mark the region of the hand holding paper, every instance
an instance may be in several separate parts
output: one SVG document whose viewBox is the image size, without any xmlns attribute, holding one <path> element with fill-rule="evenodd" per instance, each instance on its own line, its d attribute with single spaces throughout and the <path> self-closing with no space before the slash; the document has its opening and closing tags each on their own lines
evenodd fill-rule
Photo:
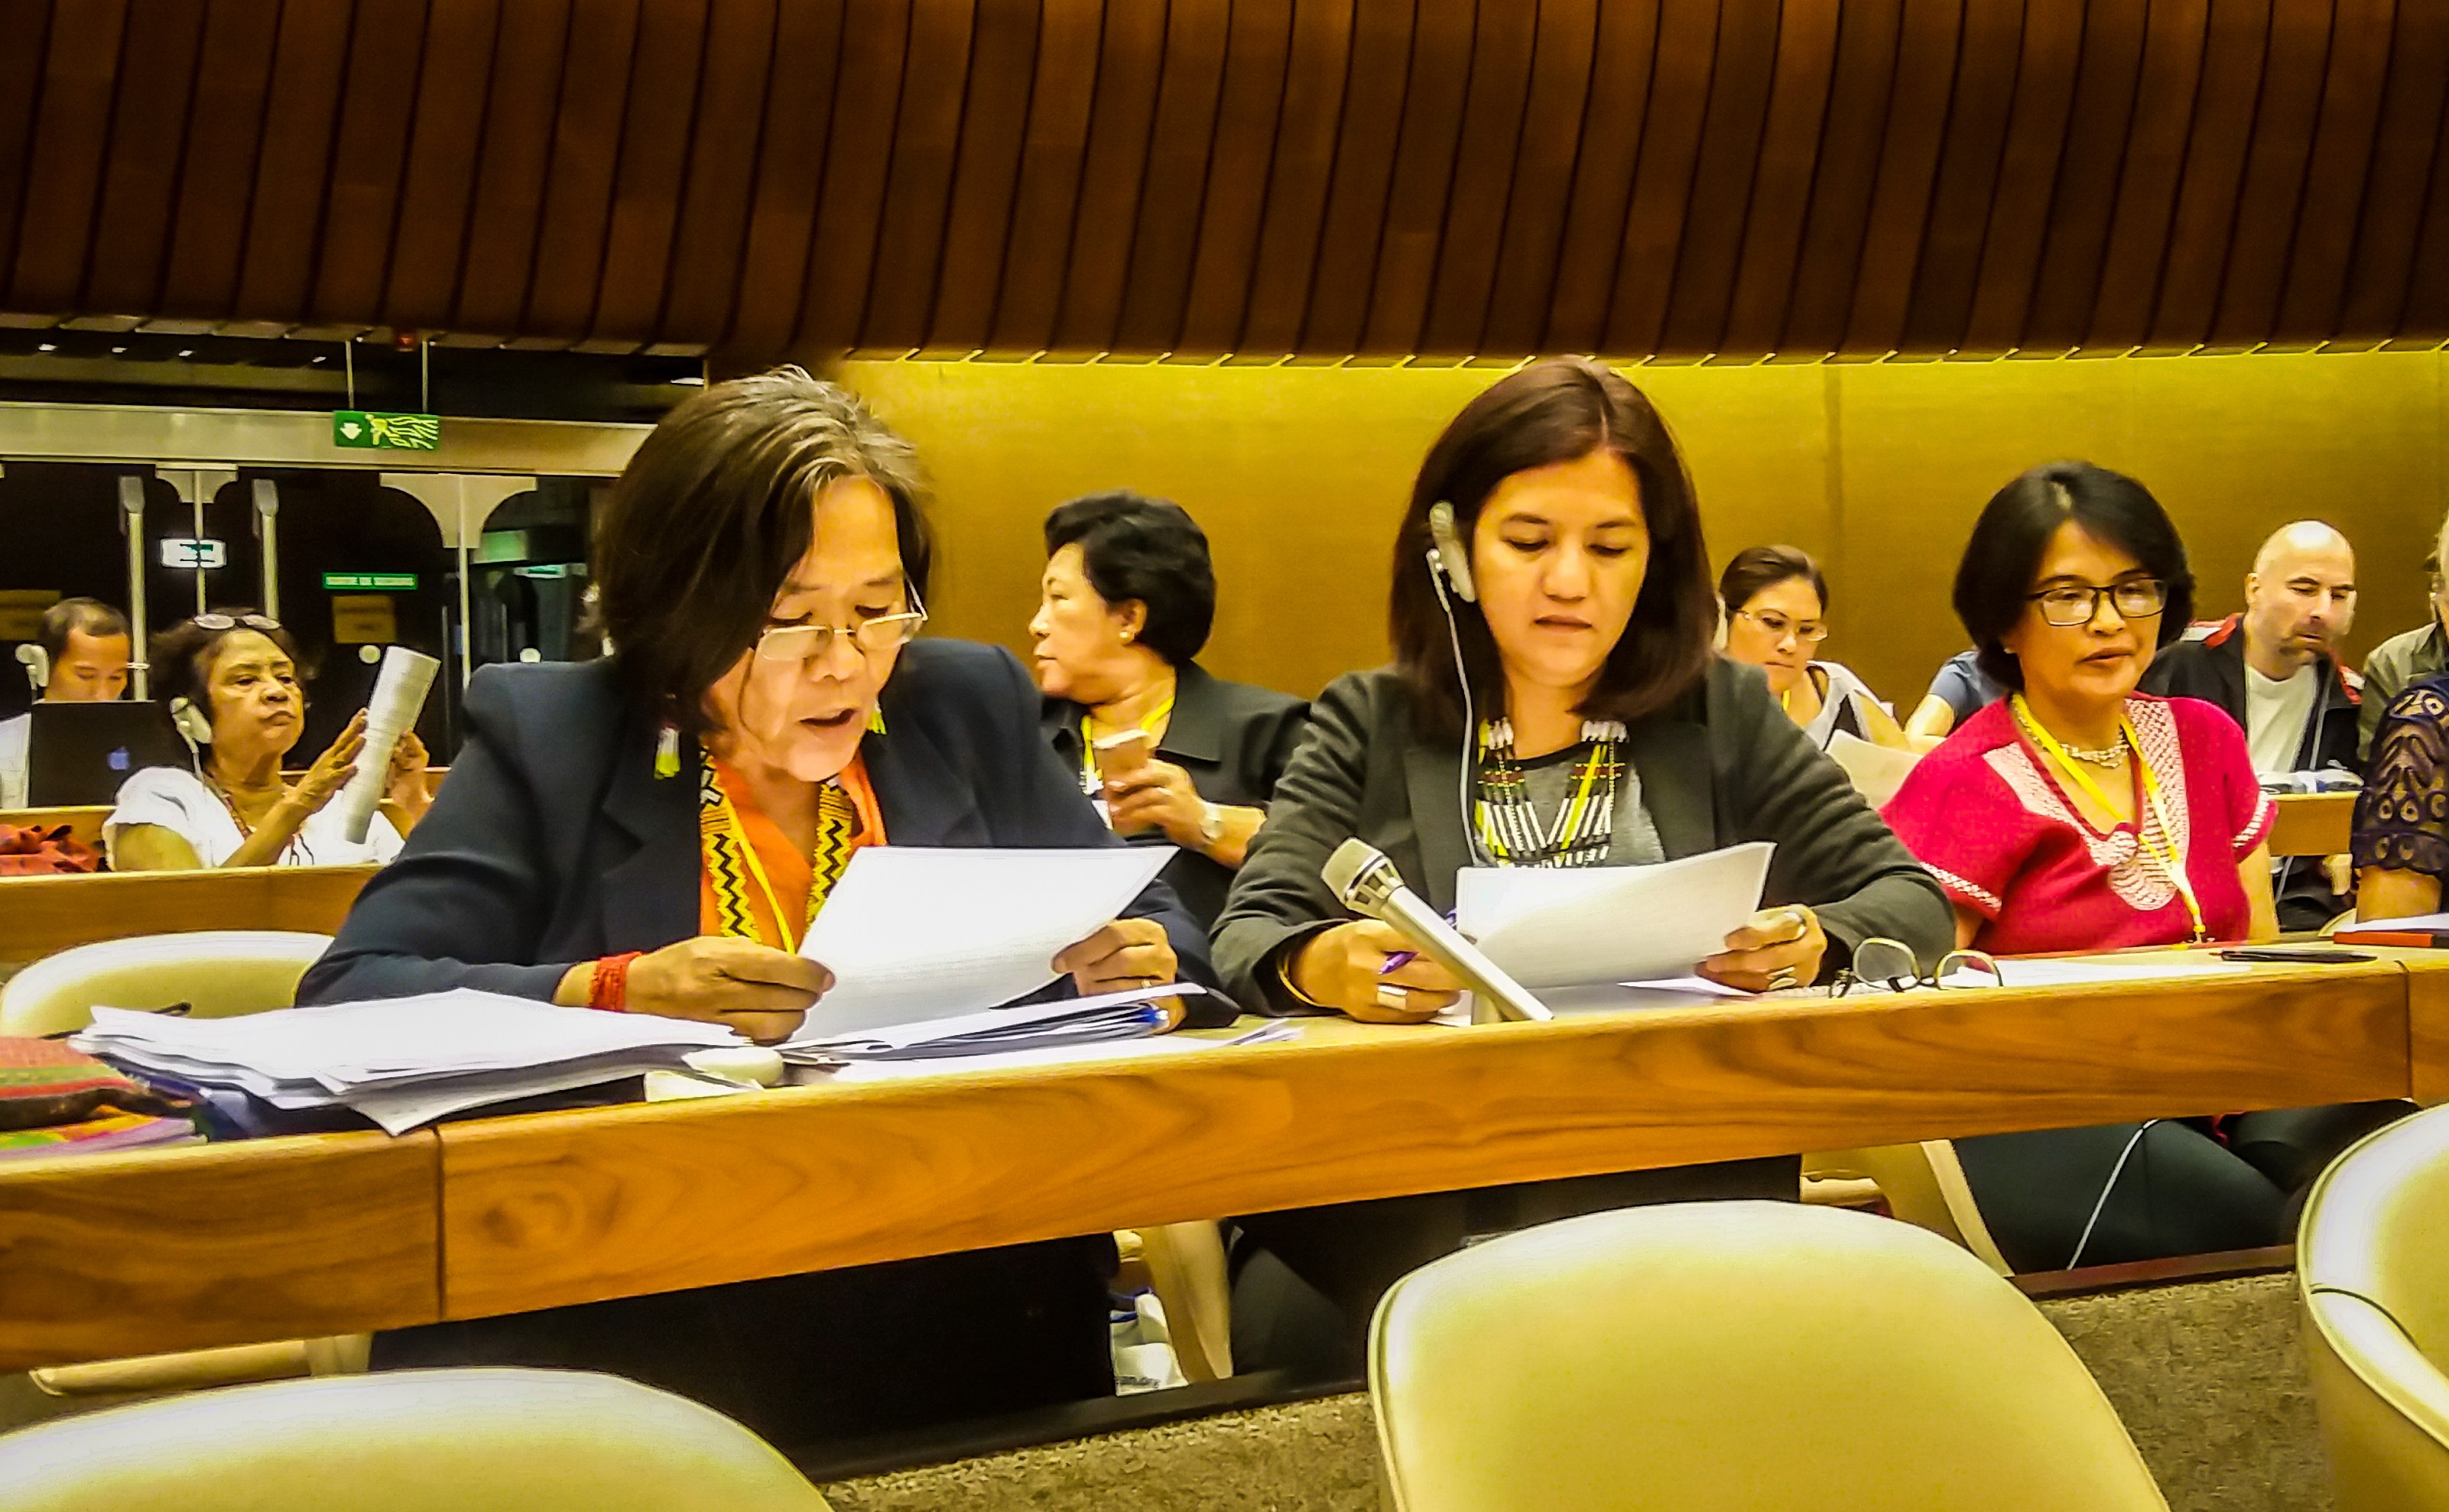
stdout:
<svg viewBox="0 0 2449 1512">
<path fill-rule="evenodd" d="M 1756 842 L 1652 866 L 1575 869 L 1469 868 L 1458 873 L 1456 924 L 1495 963 L 1531 989 L 1675 977 L 1727 950 L 1729 935 L 1753 921 L 1774 848 Z"/>
<path fill-rule="evenodd" d="M 1102 934 L 1176 852 L 1151 846 L 1069 850 L 938 849 L 887 846 L 863 849 L 855 855 L 801 945 L 802 954 L 828 967 L 836 979 L 798 1038 L 827 1037 L 877 1024 L 912 1023 L 995 1006 L 1043 987 L 1058 975 L 1055 957 Z M 1117 975 L 1147 975 L 1156 952 L 1135 926 L 1120 943 L 1127 952 L 1109 963 L 1110 949 L 1094 956 L 1091 966 L 1111 965 Z"/>
</svg>

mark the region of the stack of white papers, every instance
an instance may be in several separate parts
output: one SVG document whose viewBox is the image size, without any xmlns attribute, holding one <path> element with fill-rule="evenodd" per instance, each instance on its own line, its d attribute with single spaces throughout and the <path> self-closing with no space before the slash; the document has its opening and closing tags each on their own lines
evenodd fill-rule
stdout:
<svg viewBox="0 0 2449 1512">
<path fill-rule="evenodd" d="M 591 1012 L 480 991 L 463 989 L 399 999 L 279 1010 L 236 1018 L 194 1019 L 98 1007 L 91 1026 L 74 1037 L 75 1047 L 136 1070 L 203 1087 L 236 1088 L 284 1110 L 349 1107 L 395 1135 L 462 1110 L 679 1067 L 689 1051 L 746 1043 L 723 1025 L 654 1016 Z"/>
<path fill-rule="evenodd" d="M 830 968 L 837 982 L 811 1012 L 803 1040 L 967 1015 L 1013 1001 L 1055 981 L 1054 956 L 1117 919 L 1177 852 L 1162 846 L 1046 850 L 945 849 L 883 846 L 858 851 L 802 943 L 800 953 Z"/>
<path fill-rule="evenodd" d="M 1205 989 L 1193 984 L 1171 984 L 1081 999 L 1061 1000 L 844 1031 L 826 1013 L 831 998 L 821 999 L 798 1035 L 781 1048 L 785 1061 L 801 1064 L 959 1058 L 1054 1049 L 1140 1039 L 1159 1033 L 1166 1024 L 1161 999 L 1205 995 Z"/>
</svg>

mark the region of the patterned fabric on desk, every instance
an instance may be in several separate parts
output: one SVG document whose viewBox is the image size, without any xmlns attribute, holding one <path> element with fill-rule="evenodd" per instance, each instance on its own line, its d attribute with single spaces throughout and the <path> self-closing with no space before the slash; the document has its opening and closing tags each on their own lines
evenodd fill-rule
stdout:
<svg viewBox="0 0 2449 1512">
<path fill-rule="evenodd" d="M 54 1041 L 0 1036 L 0 1159 L 17 1156 L 130 1148 L 191 1139 L 194 1127 L 185 1116 L 186 1104 L 147 1088 L 98 1060 Z"/>
</svg>

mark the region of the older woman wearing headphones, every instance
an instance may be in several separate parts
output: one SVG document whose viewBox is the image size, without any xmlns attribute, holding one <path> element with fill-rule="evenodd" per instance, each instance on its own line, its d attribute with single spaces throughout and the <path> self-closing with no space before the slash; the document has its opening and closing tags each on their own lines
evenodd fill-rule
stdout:
<svg viewBox="0 0 2449 1512">
<path fill-rule="evenodd" d="M 1949 948 L 1952 918 L 1939 889 L 1771 696 L 1759 669 L 1713 656 L 1716 604 L 1693 489 L 1674 440 L 1648 399 L 1616 373 L 1584 359 L 1550 359 L 1505 377 L 1467 405 L 1427 453 L 1395 542 L 1391 667 L 1343 676 L 1324 691 L 1216 927 L 1217 964 L 1237 997 L 1282 1014 L 1340 1013 L 1360 1020 L 1417 1023 L 1454 1002 L 1461 986 L 1381 923 L 1350 918 L 1320 877 L 1330 852 L 1355 834 L 1382 850 L 1432 908 L 1450 909 L 1466 865 L 1561 867 L 1646 865 L 1758 839 L 1776 843 L 1764 909 L 1699 969 L 1723 984 L 1756 991 L 1824 980 L 1869 936 L 1892 937 L 1932 962 Z M 1359 1204 L 1249 1219 L 1243 1228 L 1341 1310 L 1347 1365 L 1364 1334 L 1375 1299 L 1395 1277 L 1480 1233 L 1596 1209 L 1691 1196 L 1796 1196 L 1799 1162 L 1787 1158 Z"/>
<path fill-rule="evenodd" d="M 267 617 L 244 608 L 198 615 L 156 636 L 149 654 L 152 685 L 170 700 L 172 719 L 196 755 L 193 771 L 165 766 L 139 771 L 123 785 L 104 831 L 112 867 L 122 871 L 278 865 L 337 865 L 390 861 L 430 803 L 424 782 L 427 752 L 413 732 L 402 735 L 390 758 L 383 804 L 362 841 L 352 841 L 329 801 L 350 782 L 364 746 L 365 714 L 359 712 L 299 780 L 287 779 L 280 767 L 302 734 L 305 701 L 298 649 L 288 631 Z"/>
</svg>

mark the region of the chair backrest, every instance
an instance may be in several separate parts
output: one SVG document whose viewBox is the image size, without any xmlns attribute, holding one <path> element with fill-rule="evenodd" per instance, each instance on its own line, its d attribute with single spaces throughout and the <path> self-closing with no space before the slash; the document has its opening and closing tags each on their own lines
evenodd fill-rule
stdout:
<svg viewBox="0 0 2449 1512">
<path fill-rule="evenodd" d="M 183 1003 L 196 1017 L 237 1016 L 293 1005 L 299 978 L 331 943 L 330 935 L 274 930 L 208 930 L 155 935 L 100 942 L 65 950 L 36 962 L 0 986 L 0 1035 L 43 1036 L 83 1028 L 97 1005 L 153 1011 Z"/>
<path fill-rule="evenodd" d="M 692 1402 L 615 1377 L 545 1369 L 451 1369 L 330 1377 L 223 1388 L 49 1422 L 0 1438 L 10 1512 L 94 1512 L 94 1508 L 175 1506 L 185 1512 L 526 1512 L 582 1507 L 591 1512 L 825 1512 L 824 1499 L 787 1461 L 741 1425 Z"/>
<path fill-rule="evenodd" d="M 1649 1505 L 1709 1512 L 1855 1507 L 1891 1512 L 2165 1512 L 2166 1505 L 2119 1420 L 2071 1349 L 2020 1293 L 1965 1252 L 1920 1228 L 1861 1213 L 1779 1203 L 1715 1202 L 1632 1209 L 1561 1221 L 1468 1249 L 1404 1277 L 1384 1298 L 1372 1329 L 1371 1375 L 1382 1453 L 1401 1512 L 1569 1512 Z"/>
<path fill-rule="evenodd" d="M 2449 1508 L 2449 1258 L 2441 1240 L 2449 1229 L 2449 1108 L 2437 1108 L 2387 1126 L 2357 1143 L 2321 1177 L 2307 1197 L 2299 1235 L 2298 1274 L 2316 1395 L 2342 1512 L 2376 1512 L 2382 1508 Z"/>
</svg>

